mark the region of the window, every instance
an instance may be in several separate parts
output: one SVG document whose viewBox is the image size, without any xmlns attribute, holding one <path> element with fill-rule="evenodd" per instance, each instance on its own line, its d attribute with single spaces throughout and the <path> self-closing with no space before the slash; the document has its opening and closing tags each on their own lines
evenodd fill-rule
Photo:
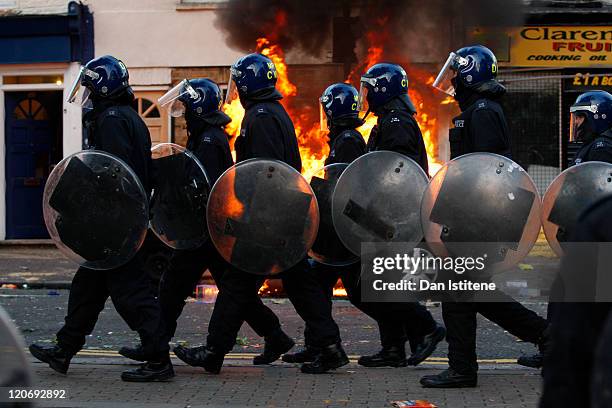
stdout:
<svg viewBox="0 0 612 408">
<path fill-rule="evenodd" d="M 29 119 L 32 120 L 49 120 L 48 114 L 46 110 L 38 100 L 31 98 L 27 98 L 20 102 L 17 106 L 13 112 L 14 119 L 25 120 Z"/>
<path fill-rule="evenodd" d="M 62 85 L 63 81 L 63 75 L 4 75 L 3 78 L 3 84 L 51 84 Z"/>
<path fill-rule="evenodd" d="M 150 100 L 143 97 L 136 97 L 132 104 L 133 107 L 138 113 L 142 118 L 160 118 L 160 113 L 157 107 L 157 105 Z"/>
</svg>

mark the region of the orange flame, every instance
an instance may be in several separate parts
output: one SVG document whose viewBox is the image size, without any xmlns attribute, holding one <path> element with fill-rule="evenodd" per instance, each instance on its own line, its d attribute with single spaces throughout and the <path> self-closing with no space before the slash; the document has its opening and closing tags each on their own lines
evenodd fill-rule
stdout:
<svg viewBox="0 0 612 408">
<path fill-rule="evenodd" d="M 319 123 L 315 123 L 305 114 L 291 108 L 291 99 L 299 94 L 296 85 L 291 82 L 283 50 L 269 39 L 263 37 L 256 40 L 256 50 L 269 58 L 274 62 L 278 76 L 277 83 L 277 88 L 285 98 L 281 102 L 293 120 L 303 165 L 302 173 L 308 181 L 320 169 L 324 166 L 324 162 L 329 153 L 327 132 L 320 130 Z M 420 93 L 411 87 L 409 95 L 418 111 L 416 118 L 424 138 L 432 175 L 442 165 L 438 164 L 436 139 L 437 133 L 437 125 L 435 116 L 427 113 L 429 106 Z M 380 61 L 384 50 L 383 46 L 388 36 L 383 29 L 381 32 L 369 32 L 366 37 L 369 45 L 367 55 L 363 62 L 350 73 L 349 78 L 355 78 L 359 67 L 366 68 Z M 239 100 L 235 99 L 231 104 L 225 104 L 222 110 L 232 118 L 232 122 L 226 127 L 226 131 L 233 136 L 238 136 L 244 112 Z M 376 123 L 375 115 L 369 115 L 364 124 L 358 130 L 363 134 L 366 141 L 372 128 Z M 419 71 L 415 71 L 418 75 L 417 81 L 424 83 L 433 83 L 434 78 L 430 74 Z M 283 16 L 277 16 L 281 21 Z M 380 21 L 382 27 L 385 21 Z"/>
</svg>

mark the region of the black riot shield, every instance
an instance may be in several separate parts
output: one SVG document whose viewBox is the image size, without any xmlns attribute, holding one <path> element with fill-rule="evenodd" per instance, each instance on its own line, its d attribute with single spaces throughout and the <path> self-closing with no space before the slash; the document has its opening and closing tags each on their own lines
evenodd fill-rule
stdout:
<svg viewBox="0 0 612 408">
<path fill-rule="evenodd" d="M 316 198 L 309 184 L 296 170 L 281 161 L 258 159 L 252 159 L 237 164 L 226 171 L 216 182 L 211 191 L 207 209 L 207 218 L 210 237 L 221 255 L 234 266 L 247 272 L 262 275 L 275 274 L 290 268 L 304 258 L 315 240 L 319 223 L 319 212 Z"/>
<path fill-rule="evenodd" d="M 46 226 L 52 239 L 63 254 L 80 265 L 92 269 L 112 269 L 122 265 L 129 261 L 139 249 L 145 237 L 148 224 L 148 197 L 138 177 L 123 161 L 107 153 L 93 150 L 76 153 L 63 159 L 52 171 L 46 184 L 43 197 L 43 212 Z"/>
<path fill-rule="evenodd" d="M 197 158 L 189 151 L 178 145 L 170 143 L 162 143 L 153 147 L 152 153 L 155 176 L 154 187 L 150 204 L 151 220 L 151 229 L 162 241 L 172 248 L 177 249 L 194 249 L 199 247 L 208 240 L 208 231 L 206 225 L 206 206 L 210 190 L 209 181 L 204 168 Z"/>
</svg>

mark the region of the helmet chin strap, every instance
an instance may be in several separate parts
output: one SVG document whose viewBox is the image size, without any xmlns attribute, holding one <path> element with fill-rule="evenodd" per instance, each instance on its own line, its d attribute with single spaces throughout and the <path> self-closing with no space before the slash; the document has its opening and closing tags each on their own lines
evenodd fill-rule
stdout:
<svg viewBox="0 0 612 408">
<path fill-rule="evenodd" d="M 363 118 L 360 119 L 364 122 L 365 122 L 366 118 L 367 118 L 371 111 L 371 110 L 368 106 L 368 109 L 363 117 Z"/>
</svg>

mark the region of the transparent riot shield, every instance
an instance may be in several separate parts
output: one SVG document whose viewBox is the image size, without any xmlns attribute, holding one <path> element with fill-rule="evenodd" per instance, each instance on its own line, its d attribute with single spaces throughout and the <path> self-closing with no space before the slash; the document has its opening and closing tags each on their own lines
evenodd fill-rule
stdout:
<svg viewBox="0 0 612 408">
<path fill-rule="evenodd" d="M 27 387 L 32 385 L 32 377 L 27 359 L 24 351 L 25 347 L 22 337 L 8 315 L 2 307 L 0 307 L 0 387 L 20 388 Z M 13 406 L 8 403 L 7 406 Z"/>
<path fill-rule="evenodd" d="M 419 214 L 421 198 L 427 186 L 428 177 L 419 165 L 411 159 L 398 153 L 387 151 L 377 151 L 362 156 L 350 164 L 339 178 L 332 199 L 332 216 L 335 229 L 341 241 L 353 254 L 360 256 L 362 242 L 378 242 L 382 243 L 401 242 L 416 245 L 423 237 Z"/>
<path fill-rule="evenodd" d="M 612 194 L 612 164 L 603 162 L 591 161 L 570 167 L 557 176 L 549 186 L 544 195 L 542 210 L 542 221 L 545 234 L 550 246 L 558 256 L 564 255 L 563 246 L 569 237 L 569 233 L 583 211 L 603 197 Z"/>
<path fill-rule="evenodd" d="M 421 205 L 421 218 L 425 237 L 435 255 L 440 256 L 486 258 L 487 273 L 493 273 L 505 270 L 516 264 L 526 256 L 536 241 L 540 228 L 540 215 L 541 201 L 535 185 L 530 176 L 517 164 L 505 157 L 490 153 L 471 153 L 457 158 L 445 164 L 432 179 L 424 195 Z"/>
<path fill-rule="evenodd" d="M 320 222 L 317 237 L 309 253 L 310 257 L 318 262 L 326 265 L 337 266 L 343 266 L 352 264 L 359 261 L 359 258 L 345 247 L 334 229 L 332 217 L 332 196 L 339 177 L 348 166 L 348 163 L 334 163 L 326 166 L 315 173 L 311 179 L 310 184 L 315 194 L 319 206 Z"/>
<path fill-rule="evenodd" d="M 46 227 L 52 239 L 63 254 L 81 266 L 91 269 L 112 269 L 127 263 L 138 251 L 144 240 L 148 224 L 148 197 L 137 175 L 121 160 L 105 152 L 90 150 L 76 153 L 65 158 L 52 171 L 46 183 L 43 198 L 43 211 Z"/>
<path fill-rule="evenodd" d="M 309 184 L 295 169 L 280 161 L 259 159 L 252 159 L 237 164 L 226 171 L 216 182 L 211 191 L 207 209 L 207 219 L 210 236 L 214 244 L 222 256 L 235 267 L 247 272 L 260 275 L 276 274 L 292 267 L 305 257 L 315 240 L 319 223 L 319 212 L 316 198 Z"/>
<path fill-rule="evenodd" d="M 151 222 L 151 229 L 162 241 L 172 248 L 177 249 L 191 249 L 198 248 L 208 240 L 208 232 L 206 224 L 206 206 L 210 191 L 210 185 L 205 169 L 193 153 L 178 145 L 170 143 L 161 143 L 152 148 L 153 165 L 155 174 L 154 186 L 150 204 Z"/>
</svg>

